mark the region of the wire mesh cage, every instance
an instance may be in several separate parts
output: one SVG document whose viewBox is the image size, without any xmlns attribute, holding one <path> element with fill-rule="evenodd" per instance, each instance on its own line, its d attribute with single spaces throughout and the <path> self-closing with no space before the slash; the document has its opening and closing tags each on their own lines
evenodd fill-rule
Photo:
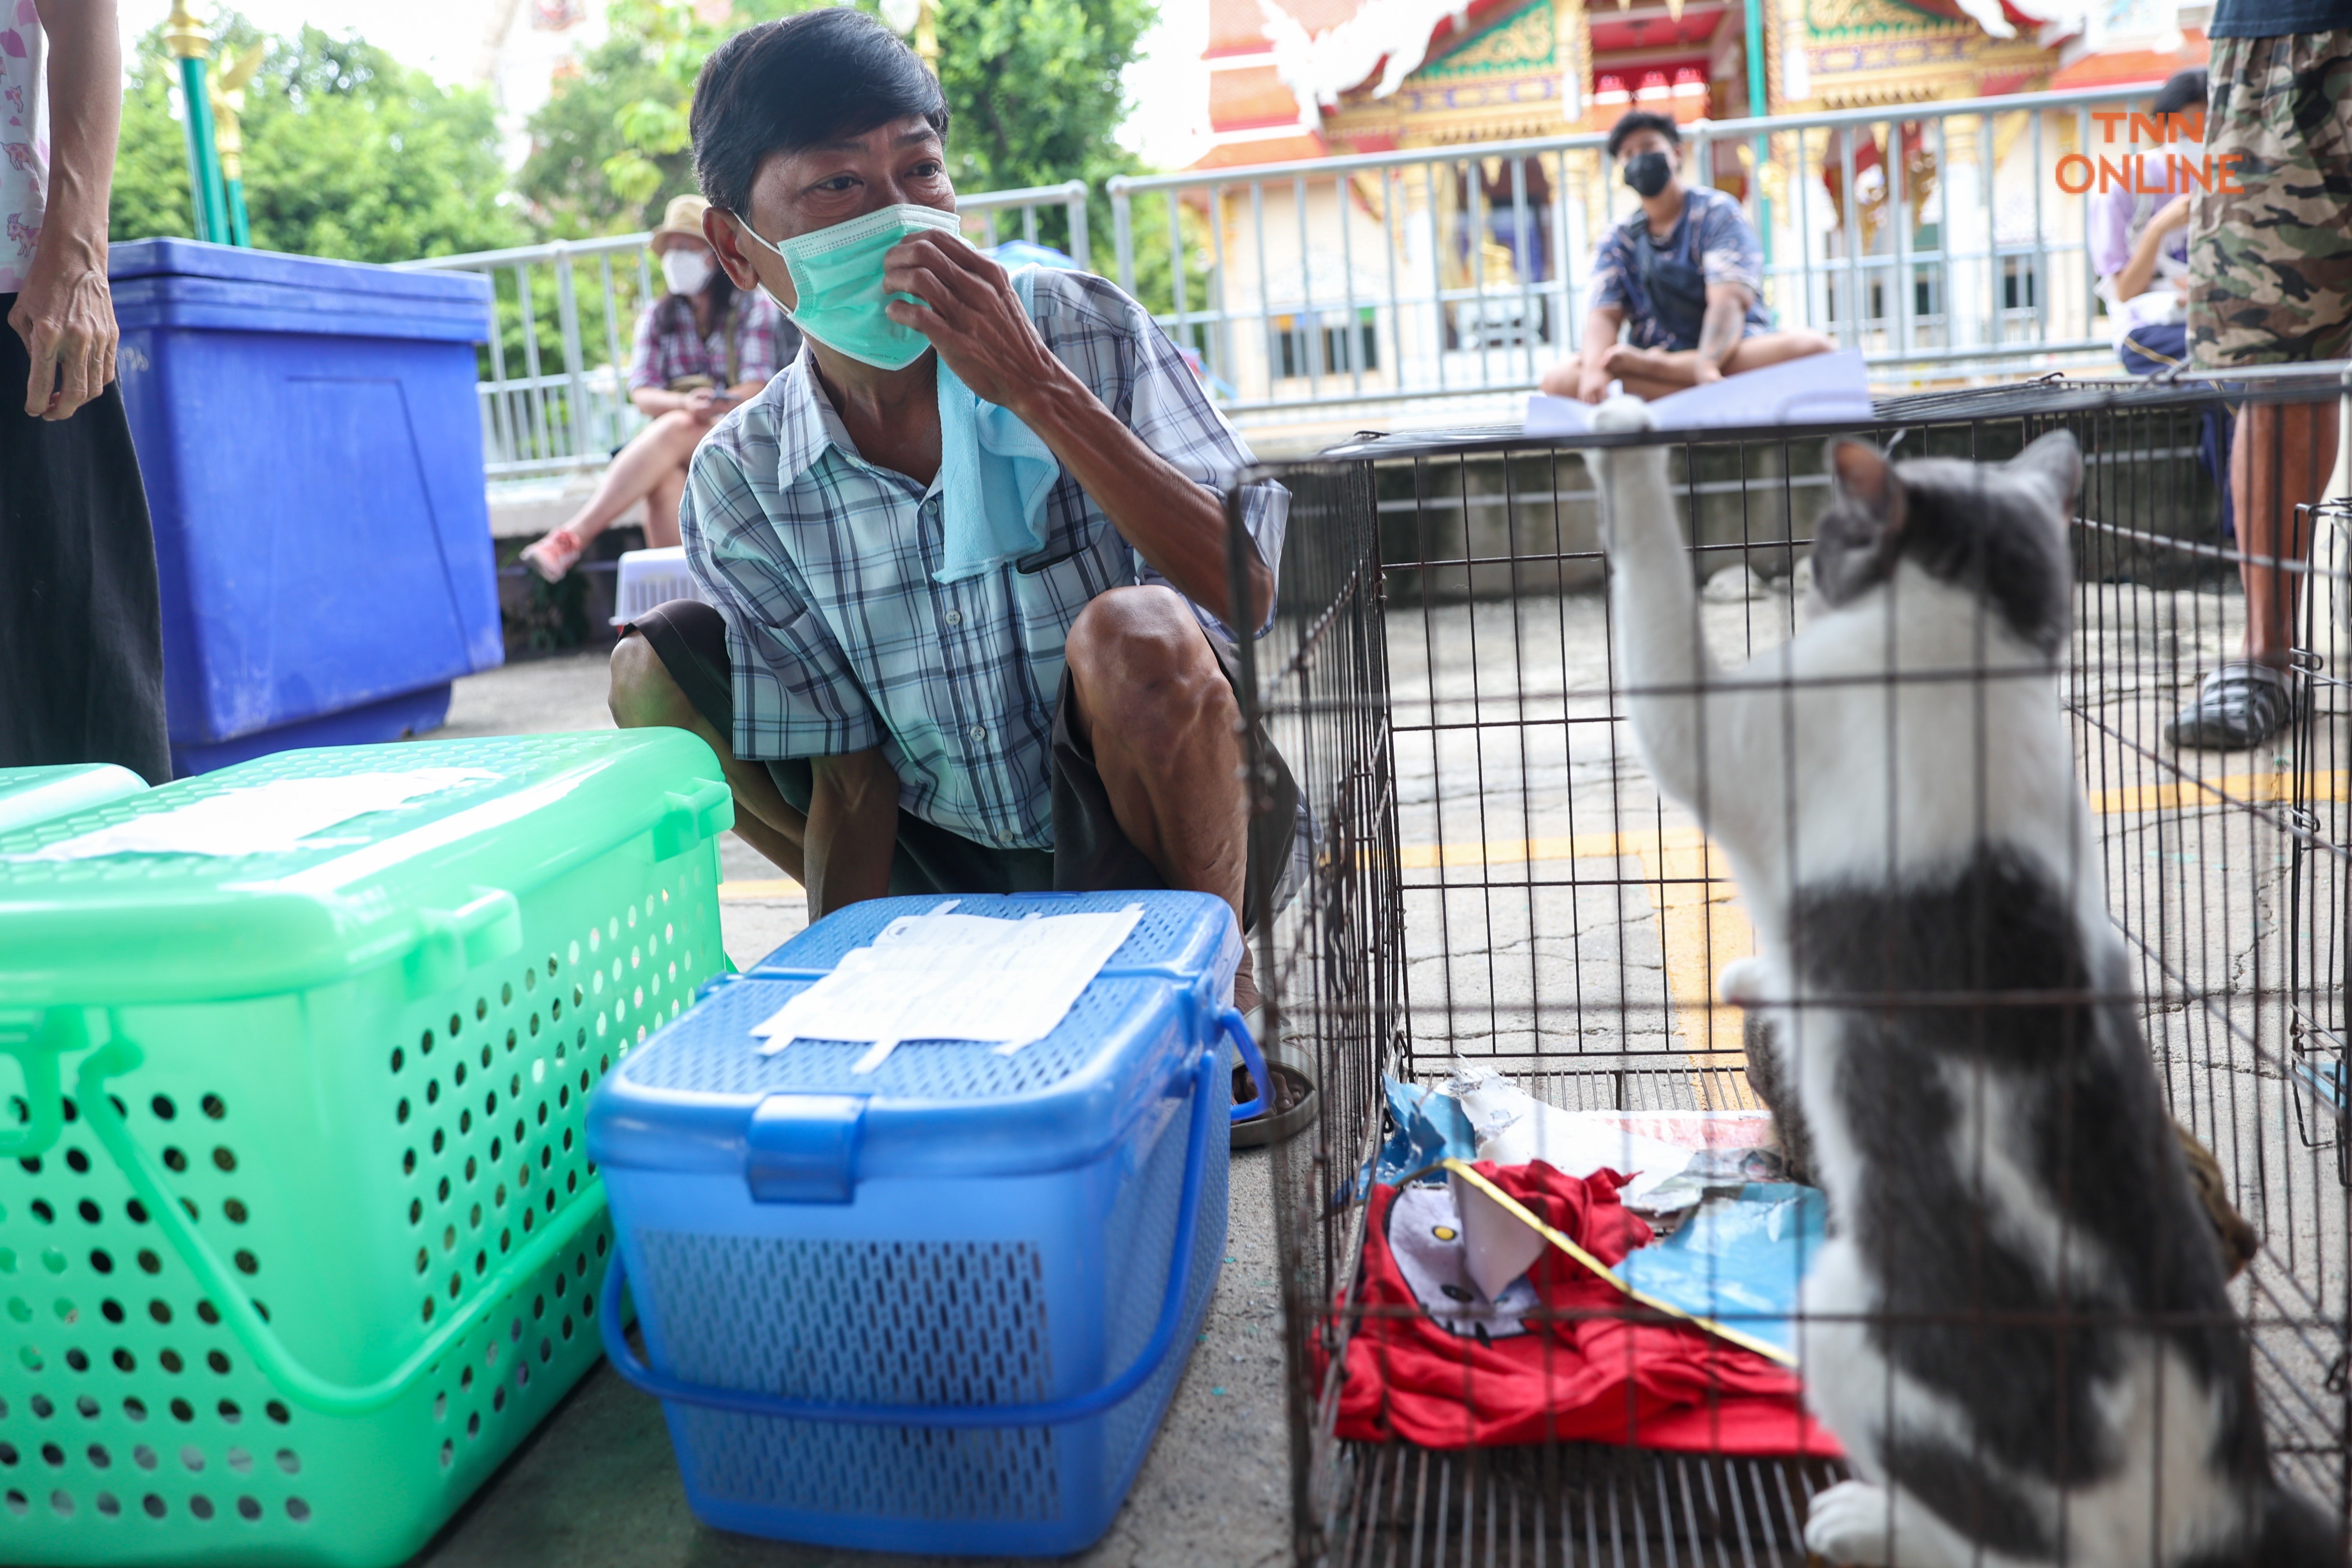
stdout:
<svg viewBox="0 0 2352 1568">
<path fill-rule="evenodd" d="M 1315 824 L 1301 896 L 1256 933 L 1274 1049 L 1323 1086 L 1321 1121 L 1274 1156 L 1290 1383 L 1296 1549 L 1301 1563 L 1795 1563 L 1827 1489 L 1855 1476 L 1879 1483 L 1877 1561 L 2179 1562 L 2200 1541 L 2233 1563 L 2259 1550 L 2189 1499 L 2177 1463 L 2212 1411 L 2179 1399 L 2117 1415 L 2115 1345 L 2198 1346 L 2253 1387 L 2261 1438 L 2234 1438 L 2238 1481 L 2262 1469 L 2334 1521 L 2346 1519 L 2352 1162 L 2346 1144 L 2348 788 L 2339 645 L 2352 639 L 2352 508 L 2314 503 L 2335 463 L 2333 376 L 2202 384 L 2045 383 L 1893 399 L 1857 437 L 1872 452 L 2003 466 L 2054 429 L 2075 439 L 2080 485 L 2052 520 L 2060 639 L 2033 668 L 2001 666 L 2003 563 L 1973 544 L 1941 569 L 1978 608 L 1955 658 L 1907 665 L 1893 650 L 1929 610 L 1895 567 L 1878 586 L 1886 658 L 1840 677 L 1808 674 L 1800 635 L 1862 605 L 1848 549 L 1814 582 L 1816 531 L 1856 503 L 1819 429 L 1634 433 L 1548 443 L 1502 432 L 1359 441 L 1273 472 L 1294 498 L 1276 621 L 1245 658 L 1244 700 L 1295 777 Z M 1841 679 L 1877 702 L 1837 708 L 1857 749 L 1855 839 L 1882 831 L 1921 790 L 1890 738 L 1915 689 L 1959 689 L 1959 742 L 1979 847 L 2027 829 L 2007 779 L 2030 773 L 1995 695 L 2004 685 L 2039 690 L 2078 834 L 2056 862 L 2056 897 L 2119 938 L 2113 964 L 2063 963 L 2037 990 L 2000 966 L 2037 934 L 1969 930 L 1951 942 L 1962 978 L 1912 995 L 1884 963 L 1843 991 L 1802 984 L 1841 940 L 1884 955 L 1921 936 L 1900 921 L 1790 932 L 1788 909 L 1750 903 L 1719 825 L 1736 796 L 1768 797 L 1795 825 L 1797 712 Z M 1651 651 L 1633 671 L 1599 479 L 1612 462 L 1663 448 L 1688 609 L 1674 635 L 1703 637 L 1726 667 L 1779 670 L 1754 702 L 1784 733 L 1752 779 L 1705 674 L 1661 683 Z M 1955 1299 L 1906 1319 L 1902 1289 L 1840 1321 L 1788 1280 L 1760 1301 L 1714 1240 L 1745 1202 L 1772 1205 L 1773 1261 L 1801 1276 L 1834 1242 L 1891 1268 L 1927 1257 L 1962 1283 Z M 1792 1106 L 1847 1105 L 1784 1081 L 1815 1056 L 1799 1037 L 1898 1039 L 1903 1020 L 1955 1033 L 1953 1092 L 1901 1081 L 1876 1132 L 1811 1129 Z M 1918 1430 L 1916 1346 L 1946 1329 L 1986 1386 L 2025 1391 L 2032 1435 L 1961 1421 L 1937 1484 L 1895 1438 Z M 2162 1202 L 2124 1200 L 2074 1239 L 2084 1193 L 2050 1195 L 2051 1237 L 2001 1236 L 2001 1184 L 2072 1177 L 2125 1146 Z M 2105 1018 L 2154 1066 L 2113 1110 L 2036 1113 L 2002 1085 L 2060 1079 Z M 1975 1142 L 1948 1210 L 1927 1184 L 1857 1191 L 1852 1144 L 1965 1127 Z M 2176 727 L 2251 646 L 2284 728 L 2253 746 L 2189 745 Z M 1695 728 L 1705 800 L 1662 787 L 1643 760 L 1643 702 Z M 2217 1284 L 2193 1310 L 2101 1283 L 2195 1248 Z M 1881 1367 L 1881 1417 L 1822 1421 L 1823 1392 L 1855 1362 Z M 2148 1525 L 2096 1532 L 2095 1477 L 2134 1491 Z M 2021 1258 L 2054 1262 L 2038 1308 L 1987 1281 Z M 1788 960 L 1731 1005 L 1717 992 L 1759 951 Z M 2250 543 L 2224 532 L 2231 432 Z M 1822 1211 L 1801 1196 L 1817 1169 L 1843 1169 Z M 2052 1060 L 2018 1063 L 1985 1043 L 2035 1040 Z M 1814 818 L 1819 865 L 1846 863 Z M 1776 889 L 1809 886 L 1792 854 Z"/>
</svg>

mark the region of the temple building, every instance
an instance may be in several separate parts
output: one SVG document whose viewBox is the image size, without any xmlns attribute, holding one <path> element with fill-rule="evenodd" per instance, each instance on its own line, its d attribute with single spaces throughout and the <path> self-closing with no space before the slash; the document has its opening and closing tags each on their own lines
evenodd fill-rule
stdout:
<svg viewBox="0 0 2352 1568">
<path fill-rule="evenodd" d="M 1603 132 L 1631 106 L 1657 110 L 1685 126 L 1693 174 L 1740 197 L 1764 234 L 1770 265 L 1766 296 L 1784 321 L 1806 323 L 1885 356 L 1964 357 L 2019 338 L 2029 316 L 2041 342 L 2092 343 L 2103 330 L 2083 258 L 2083 201 L 2061 196 L 2052 172 L 2089 125 L 2079 108 L 1942 117 L 1931 106 L 1954 100 L 2149 83 L 2205 58 L 2200 10 L 2162 0 L 1209 0 L 1207 149 L 1192 172 L 1241 176 L 1191 199 L 1207 237 L 1220 315 L 1264 317 L 1267 330 L 1202 347 L 1242 395 L 1280 400 L 1341 374 L 1366 402 L 1446 381 L 1446 363 L 1466 355 L 1514 354 L 1529 379 L 1567 350 L 1595 236 L 1633 206 L 1589 147 L 1497 153 L 1491 144 Z M 1793 121 L 1831 110 L 1886 109 L 1887 118 L 1863 126 L 1790 126 L 1756 138 L 1708 133 L 1762 108 Z M 1391 153 L 1341 174 L 1330 159 Z"/>
</svg>

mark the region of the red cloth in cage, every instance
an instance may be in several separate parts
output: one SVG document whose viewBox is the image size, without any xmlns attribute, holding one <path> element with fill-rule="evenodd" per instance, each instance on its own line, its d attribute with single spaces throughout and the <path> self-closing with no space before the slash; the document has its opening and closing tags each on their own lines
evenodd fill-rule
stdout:
<svg viewBox="0 0 2352 1568">
<path fill-rule="evenodd" d="M 1337 1434 L 1356 1441 L 1404 1440 L 1440 1449 L 1549 1441 L 1585 1441 L 1723 1454 L 1839 1457 L 1834 1438 L 1803 1410 L 1798 1377 L 1786 1367 L 1687 1325 L 1633 1319 L 1641 1310 L 1617 1289 L 1562 1252 L 1549 1246 L 1523 1279 L 1487 1304 L 1450 1264 L 1444 1249 L 1458 1241 L 1443 1220 L 1453 1201 L 1443 1188 L 1377 1186 L 1370 1201 L 1358 1321 L 1347 1350 Z M 1537 1161 L 1507 1168 L 1481 1162 L 1475 1169 L 1610 1267 L 1651 1238 L 1650 1227 L 1618 1201 L 1622 1179 L 1605 1170 L 1581 1180 Z"/>
</svg>

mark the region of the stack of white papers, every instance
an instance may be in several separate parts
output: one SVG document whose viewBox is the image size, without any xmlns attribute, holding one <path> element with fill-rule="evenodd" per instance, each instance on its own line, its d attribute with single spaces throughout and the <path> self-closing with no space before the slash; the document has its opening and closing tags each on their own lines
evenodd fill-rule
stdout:
<svg viewBox="0 0 2352 1568">
<path fill-rule="evenodd" d="M 1795 424 L 1863 424 L 1874 419 L 1863 353 L 1853 350 L 1800 359 L 1725 378 L 1655 399 L 1649 405 L 1657 428 L 1669 430 Z M 1524 432 L 1530 437 L 1572 436 L 1590 432 L 1594 406 L 1571 399 L 1533 394 L 1528 399 Z"/>
<path fill-rule="evenodd" d="M 876 1070 L 902 1040 L 994 1042 L 1007 1055 L 1051 1033 L 1133 930 L 1142 914 L 1139 904 L 1114 912 L 1044 916 L 1014 921 L 951 914 L 955 900 L 927 915 L 901 917 L 884 929 L 871 945 L 847 952 L 834 971 L 751 1030 L 769 1055 L 800 1039 L 874 1043 L 852 1068 L 856 1073 Z"/>
<path fill-rule="evenodd" d="M 425 795 L 497 775 L 474 769 L 428 768 L 400 772 L 281 780 L 227 791 L 171 810 L 149 814 L 58 842 L 15 859 L 60 861 L 136 854 L 231 857 L 281 852 L 303 847 L 302 840 L 354 817 L 401 805 Z"/>
</svg>

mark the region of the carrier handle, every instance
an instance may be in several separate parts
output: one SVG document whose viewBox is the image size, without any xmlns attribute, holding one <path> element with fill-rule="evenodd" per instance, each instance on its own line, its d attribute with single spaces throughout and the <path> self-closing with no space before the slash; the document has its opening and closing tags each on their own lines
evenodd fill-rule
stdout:
<svg viewBox="0 0 2352 1568">
<path fill-rule="evenodd" d="M 181 1259 L 221 1311 L 236 1340 L 280 1391 L 310 1409 L 330 1415 L 357 1415 L 382 1410 L 404 1395 L 418 1373 L 445 1353 L 502 1301 L 507 1281 L 527 1277 L 552 1261 L 603 1209 L 584 1196 L 574 1200 L 566 1217 L 548 1226 L 502 1266 L 489 1284 L 384 1376 L 364 1385 L 335 1383 L 304 1367 L 265 1321 L 205 1238 L 196 1231 L 152 1157 L 132 1137 L 105 1089 L 107 1079 L 134 1070 L 144 1059 L 141 1047 L 118 1033 L 109 1044 L 84 1059 L 77 1073 L 77 1094 L 82 1112 Z"/>
<path fill-rule="evenodd" d="M 908 1405 L 847 1404 L 786 1398 L 753 1390 L 723 1389 L 679 1380 L 653 1370 L 634 1353 L 623 1334 L 616 1304 L 625 1279 L 620 1247 L 615 1247 L 605 1286 L 606 1310 L 600 1315 L 600 1330 L 608 1357 L 623 1379 L 656 1398 L 753 1416 L 839 1424 L 961 1429 L 1051 1426 L 1101 1415 L 1132 1394 L 1159 1372 L 1174 1342 L 1189 1291 L 1205 1163 L 1214 1122 L 1211 1106 L 1223 1057 L 1219 1042 L 1210 1043 L 1194 1075 L 1193 1100 L 1174 1247 L 1165 1299 L 1150 1340 L 1124 1373 L 1089 1392 L 1050 1402 L 996 1405 Z M 1237 1027 L 1239 1014 L 1226 1010 Z"/>
<path fill-rule="evenodd" d="M 1218 1021 L 1220 1031 L 1234 1041 L 1258 1089 L 1256 1097 L 1250 1101 L 1232 1107 L 1230 1121 L 1238 1122 L 1268 1110 L 1273 1085 L 1265 1059 L 1257 1044 L 1252 1037 L 1243 1016 L 1236 1008 L 1227 1007 L 1221 1012 Z"/>
<path fill-rule="evenodd" d="M 0 1053 L 16 1058 L 24 1078 L 28 1121 L 21 1128 L 0 1133 L 0 1158 L 27 1158 L 42 1154 L 56 1142 L 64 1123 L 59 1057 L 89 1045 L 86 1021 L 79 1008 L 0 1010 Z"/>
</svg>

